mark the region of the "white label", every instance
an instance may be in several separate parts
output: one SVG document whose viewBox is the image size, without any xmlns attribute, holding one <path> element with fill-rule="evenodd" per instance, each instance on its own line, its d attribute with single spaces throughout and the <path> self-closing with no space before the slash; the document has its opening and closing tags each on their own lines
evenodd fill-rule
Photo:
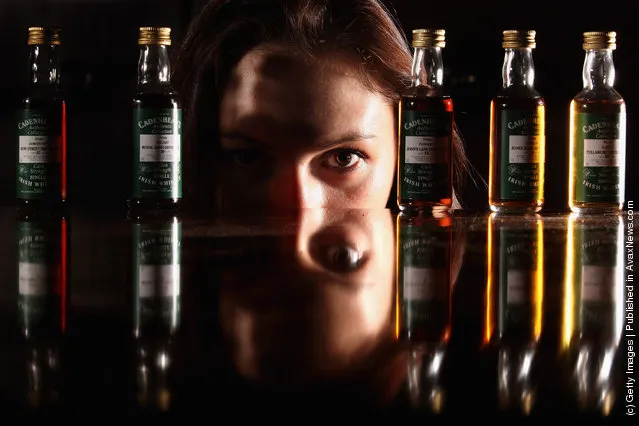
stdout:
<svg viewBox="0 0 639 426">
<path fill-rule="evenodd" d="M 586 301 L 601 302 L 609 302 L 614 300 L 614 289 L 616 274 L 616 267 L 589 265 L 582 266 L 582 300 Z"/>
<path fill-rule="evenodd" d="M 405 163 L 410 164 L 446 164 L 448 152 L 448 138 L 444 137 L 420 136 L 405 136 Z"/>
<path fill-rule="evenodd" d="M 620 143 L 619 139 L 584 139 L 584 167 L 621 167 L 621 156 L 619 151 Z"/>
<path fill-rule="evenodd" d="M 410 301 L 426 301 L 445 298 L 444 292 L 448 285 L 448 278 L 446 269 L 423 268 L 408 266 L 404 268 L 404 292 L 403 299 Z"/>
<path fill-rule="evenodd" d="M 181 157 L 180 146 L 180 135 L 168 134 L 164 135 L 144 134 L 140 136 L 140 162 L 179 162 Z"/>
<path fill-rule="evenodd" d="M 540 136 L 516 135 L 511 135 L 509 138 L 509 163 L 521 164 L 524 163 L 528 164 L 540 162 Z"/>
<path fill-rule="evenodd" d="M 18 269 L 19 293 L 20 295 L 31 296 L 42 296 L 47 294 L 47 288 L 48 268 L 46 264 L 41 263 L 19 262 Z"/>
<path fill-rule="evenodd" d="M 50 150 L 49 137 L 47 136 L 19 136 L 19 163 L 32 164 L 44 164 L 49 162 L 50 155 L 49 150 Z"/>
<path fill-rule="evenodd" d="M 180 270 L 179 265 L 139 265 L 139 281 L 138 286 L 140 298 L 161 297 L 168 297 L 179 296 L 180 292 L 180 281 L 179 276 Z"/>
</svg>

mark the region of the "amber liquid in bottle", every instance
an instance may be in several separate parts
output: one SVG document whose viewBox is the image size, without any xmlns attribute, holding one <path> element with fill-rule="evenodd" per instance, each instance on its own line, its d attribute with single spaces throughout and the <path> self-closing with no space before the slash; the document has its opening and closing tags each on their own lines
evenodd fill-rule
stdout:
<svg viewBox="0 0 639 426">
<path fill-rule="evenodd" d="M 576 200 L 576 188 L 580 183 L 581 177 L 577 175 L 577 162 L 583 162 L 583 158 L 579 158 L 575 130 L 571 128 L 570 135 L 570 152 L 571 170 L 569 176 L 569 208 L 575 212 L 616 212 L 622 210 L 624 201 L 624 193 L 623 189 L 624 185 L 625 173 L 621 175 L 618 183 L 620 187 L 619 191 L 620 195 L 618 203 L 614 201 L 604 202 L 584 202 Z M 625 101 L 621 98 L 608 100 L 591 100 L 578 95 L 572 100 L 570 108 L 571 114 L 571 127 L 576 125 L 575 114 L 586 113 L 606 115 L 620 114 L 625 115 L 626 109 Z"/>
<path fill-rule="evenodd" d="M 399 131 L 402 132 L 401 126 L 404 120 L 405 112 L 417 112 L 436 115 L 445 114 L 450 114 L 450 118 L 451 124 L 453 119 L 453 100 L 449 95 L 439 94 L 435 91 L 424 89 L 426 88 L 413 88 L 413 93 L 410 92 L 400 100 L 400 115 L 399 119 L 400 127 Z M 398 205 L 401 210 L 407 210 L 420 211 L 435 208 L 439 206 L 449 209 L 452 205 L 453 196 L 452 189 L 453 169 L 452 165 L 453 141 L 452 125 L 449 136 L 450 144 L 448 148 L 447 158 L 448 164 L 447 177 L 448 181 L 438 186 L 438 195 L 429 199 L 403 196 L 401 174 L 398 178 Z M 398 171 L 403 166 L 402 162 L 403 156 L 398 152 Z M 400 143 L 400 149 L 405 149 L 404 145 Z"/>
<path fill-rule="evenodd" d="M 502 130 L 502 115 L 508 111 L 538 111 L 538 115 L 543 121 L 545 116 L 545 100 L 540 94 L 529 97 L 512 96 L 505 94 L 499 94 L 491 101 L 491 116 L 489 170 L 489 203 L 493 211 L 508 213 L 531 213 L 540 211 L 544 202 L 543 192 L 545 175 L 543 157 L 539 164 L 537 184 L 537 190 L 533 192 L 533 196 L 526 200 L 511 200 L 502 198 L 501 194 L 502 188 L 502 174 L 506 172 L 503 168 L 502 156 L 509 154 L 503 152 L 501 138 Z M 539 149 L 544 150 L 543 145 Z"/>
<path fill-rule="evenodd" d="M 181 108 L 179 96 L 174 91 L 165 91 L 167 92 L 151 93 L 141 92 L 137 93 L 133 100 L 133 105 L 134 111 L 143 109 L 158 110 L 180 110 Z M 181 204 L 182 197 L 158 198 L 145 198 L 132 196 L 128 203 L 129 209 L 149 211 L 155 210 L 168 211 L 174 211 L 178 210 Z"/>
</svg>

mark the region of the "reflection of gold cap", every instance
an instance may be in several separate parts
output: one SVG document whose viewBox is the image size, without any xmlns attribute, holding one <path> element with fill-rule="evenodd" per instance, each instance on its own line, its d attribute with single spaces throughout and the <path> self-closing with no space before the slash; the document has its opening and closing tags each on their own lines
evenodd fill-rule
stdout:
<svg viewBox="0 0 639 426">
<path fill-rule="evenodd" d="M 61 44 L 61 30 L 56 28 L 34 27 L 30 27 L 28 30 L 28 45 L 38 45 L 42 44 L 59 45 Z"/>
<path fill-rule="evenodd" d="M 536 35 L 536 31 L 532 30 L 525 31 L 515 30 L 504 30 L 503 33 L 503 39 L 502 46 L 504 49 L 523 48 L 536 48 L 536 43 L 535 39 Z"/>
<path fill-rule="evenodd" d="M 170 37 L 171 29 L 167 27 L 140 27 L 139 34 L 138 45 L 171 45 L 171 39 Z"/>
<path fill-rule="evenodd" d="M 413 32 L 412 46 L 415 48 L 445 47 L 445 30 L 441 29 L 414 29 Z"/>
<path fill-rule="evenodd" d="M 600 49 L 616 49 L 616 32 L 610 31 L 612 32 L 585 32 L 583 35 L 583 50 Z"/>
</svg>

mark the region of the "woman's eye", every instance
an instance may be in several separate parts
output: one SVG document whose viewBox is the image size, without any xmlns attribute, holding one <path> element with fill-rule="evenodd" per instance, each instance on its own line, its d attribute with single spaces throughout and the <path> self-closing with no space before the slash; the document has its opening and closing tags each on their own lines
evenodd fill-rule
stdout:
<svg viewBox="0 0 639 426">
<path fill-rule="evenodd" d="M 259 150 L 251 149 L 242 149 L 240 150 L 234 150 L 229 153 L 232 160 L 237 164 L 244 167 L 249 167 L 254 166 L 260 163 L 263 159 L 263 155 Z"/>
<path fill-rule="evenodd" d="M 341 150 L 337 150 L 330 153 L 328 158 L 327 165 L 334 168 L 347 169 L 355 167 L 363 158 L 363 155 L 353 150 L 347 150 L 343 149 Z"/>
</svg>

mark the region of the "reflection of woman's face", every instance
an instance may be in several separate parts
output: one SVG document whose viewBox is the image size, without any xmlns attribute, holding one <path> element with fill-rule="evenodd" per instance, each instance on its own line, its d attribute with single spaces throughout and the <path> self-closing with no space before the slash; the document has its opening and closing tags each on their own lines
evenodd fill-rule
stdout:
<svg viewBox="0 0 639 426">
<path fill-rule="evenodd" d="M 223 154 L 220 184 L 223 208 L 247 207 L 274 212 L 303 208 L 333 207 L 356 208 L 385 208 L 392 185 L 396 158 L 394 112 L 392 104 L 382 95 L 366 89 L 346 65 L 339 65 L 336 59 L 309 61 L 274 47 L 252 50 L 242 58 L 232 73 L 221 101 L 220 135 Z"/>
<path fill-rule="evenodd" d="M 221 321 L 231 357 L 238 371 L 245 377 L 253 380 L 291 384 L 308 382 L 320 378 L 343 378 L 372 353 L 383 342 L 393 341 L 392 327 L 394 252 L 392 217 L 388 211 L 378 210 L 357 213 L 353 211 L 307 210 L 302 216 L 296 242 L 274 258 L 269 259 L 267 268 L 248 266 L 242 274 L 223 281 L 220 289 Z"/>
</svg>

